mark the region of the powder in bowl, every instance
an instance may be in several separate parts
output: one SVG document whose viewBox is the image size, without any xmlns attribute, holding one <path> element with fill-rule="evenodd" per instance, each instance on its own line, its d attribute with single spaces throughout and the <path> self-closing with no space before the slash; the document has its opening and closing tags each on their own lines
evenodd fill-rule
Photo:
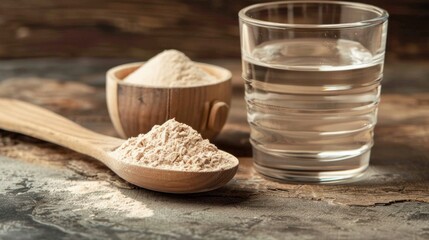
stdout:
<svg viewBox="0 0 429 240">
<path fill-rule="evenodd" d="M 199 133 L 191 127 L 185 124 L 177 122 L 175 119 L 171 119 L 160 125 L 155 125 L 148 133 L 139 135 L 128 139 L 121 146 L 111 153 L 114 158 L 131 164 L 160 169 L 184 171 L 215 171 L 227 169 L 232 167 L 236 164 L 229 155 L 217 149 L 215 145 L 211 144 L 207 139 L 203 139 Z"/>
<path fill-rule="evenodd" d="M 219 81 L 214 77 L 199 67 L 182 52 L 175 50 L 165 50 L 149 60 L 139 68 L 127 76 L 123 81 L 126 83 L 130 83 L 139 85 L 159 87 L 169 87 L 192 86 L 204 85 L 213 83 Z"/>
</svg>

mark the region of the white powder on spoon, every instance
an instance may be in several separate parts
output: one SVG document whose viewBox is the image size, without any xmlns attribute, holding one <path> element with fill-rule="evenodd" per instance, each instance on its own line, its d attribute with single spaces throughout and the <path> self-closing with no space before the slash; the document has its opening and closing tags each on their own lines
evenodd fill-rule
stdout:
<svg viewBox="0 0 429 240">
<path fill-rule="evenodd" d="M 203 139 L 199 133 L 186 124 L 180 123 L 172 118 L 161 125 L 156 125 L 146 134 L 141 134 L 134 138 L 130 138 L 112 153 L 112 156 L 119 160 L 132 164 L 161 169 L 185 171 L 214 171 L 226 169 L 235 165 L 236 163 L 229 155 L 217 149 L 215 145 L 211 144 L 207 139 Z"/>
<path fill-rule="evenodd" d="M 165 50 L 149 60 L 139 68 L 127 76 L 123 81 L 127 83 L 150 86 L 163 87 L 169 87 L 192 86 L 203 85 L 213 83 L 217 81 L 217 79 L 202 69 L 193 62 L 182 52 L 175 50 Z"/>
</svg>

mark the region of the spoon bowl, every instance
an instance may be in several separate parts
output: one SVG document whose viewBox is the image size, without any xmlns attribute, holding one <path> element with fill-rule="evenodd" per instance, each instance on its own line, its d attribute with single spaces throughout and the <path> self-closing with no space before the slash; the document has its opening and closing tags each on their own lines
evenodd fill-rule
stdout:
<svg viewBox="0 0 429 240">
<path fill-rule="evenodd" d="M 196 172 L 160 169 L 131 164 L 116 159 L 111 156 L 111 152 L 124 143 L 123 139 L 115 138 L 97 133 L 83 127 L 55 113 L 37 106 L 17 100 L 9 99 L 0 99 L 0 129 L 6 130 L 23 134 L 54 143 L 92 157 L 100 161 L 123 179 L 137 186 L 156 191 L 170 193 L 192 193 L 203 192 L 213 190 L 223 186 L 233 178 L 238 168 L 238 159 L 232 155 L 224 152 L 231 164 L 230 168 L 214 171 L 200 171 Z"/>
</svg>

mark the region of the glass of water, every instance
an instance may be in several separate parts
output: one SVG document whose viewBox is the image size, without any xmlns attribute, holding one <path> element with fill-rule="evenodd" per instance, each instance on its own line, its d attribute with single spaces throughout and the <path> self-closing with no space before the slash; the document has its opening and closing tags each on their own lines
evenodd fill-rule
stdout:
<svg viewBox="0 0 429 240">
<path fill-rule="evenodd" d="M 239 12 L 243 76 L 245 83 L 245 98 L 247 105 L 247 118 L 251 128 L 250 140 L 253 148 L 254 166 L 259 173 L 269 178 L 287 181 L 310 182 L 334 182 L 354 178 L 361 175 L 368 167 L 371 147 L 373 146 L 373 132 L 377 119 L 377 110 L 380 99 L 380 84 L 383 73 L 388 13 L 384 10 L 374 6 L 359 3 L 326 1 L 286 1 L 257 4 L 244 8 Z"/>
</svg>

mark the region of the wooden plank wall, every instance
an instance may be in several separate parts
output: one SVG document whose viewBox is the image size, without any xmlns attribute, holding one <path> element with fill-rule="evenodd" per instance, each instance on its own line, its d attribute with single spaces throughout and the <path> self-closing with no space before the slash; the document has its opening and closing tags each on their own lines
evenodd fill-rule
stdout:
<svg viewBox="0 0 429 240">
<path fill-rule="evenodd" d="M 64 57 L 90 56 L 95 57 L 131 57 L 146 58 L 166 48 L 176 48 L 185 52 L 192 57 L 209 58 L 239 57 L 239 38 L 237 13 L 242 7 L 261 1 L 247 0 L 92 0 L 58 1 L 54 0 L 0 0 L 0 58 L 43 57 L 57 56 Z M 391 15 L 389 26 L 388 58 L 413 59 L 429 58 L 429 0 L 362 0 L 366 2 L 387 9 Z"/>
</svg>

